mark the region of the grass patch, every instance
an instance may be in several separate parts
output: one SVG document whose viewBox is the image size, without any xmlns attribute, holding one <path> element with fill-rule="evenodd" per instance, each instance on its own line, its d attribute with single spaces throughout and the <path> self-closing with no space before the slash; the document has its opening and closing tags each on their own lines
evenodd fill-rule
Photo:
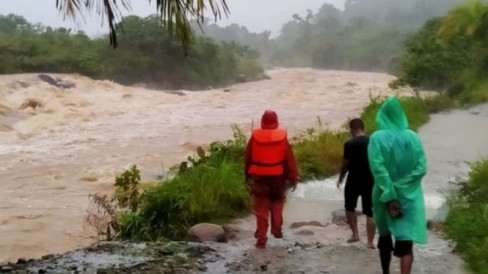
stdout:
<svg viewBox="0 0 488 274">
<path fill-rule="evenodd" d="M 348 137 L 348 133 L 341 131 L 334 131 L 322 126 L 319 119 L 319 126 L 316 128 L 311 128 L 296 136 L 291 140 L 294 152 L 298 165 L 299 173 L 303 180 L 322 179 L 338 173 L 342 162 L 343 146 Z"/>
<path fill-rule="evenodd" d="M 414 131 L 416 131 L 423 125 L 429 121 L 429 116 L 431 113 L 435 113 L 455 107 L 455 102 L 451 99 L 445 96 L 439 95 L 427 97 L 416 96 L 406 97 L 400 97 L 398 98 L 406 115 L 409 122 L 409 128 Z M 377 130 L 376 117 L 378 111 L 383 103 L 387 98 L 385 97 L 371 97 L 368 105 L 364 109 L 360 117 L 364 121 L 367 133 L 370 134 Z"/>
<path fill-rule="evenodd" d="M 458 251 L 469 267 L 475 273 L 488 273 L 488 261 L 486 260 L 488 252 L 488 234 L 486 233 L 488 226 L 488 159 L 474 165 L 470 173 L 468 182 L 456 193 L 449 197 L 448 202 L 449 212 L 444 227 L 446 235 L 455 242 Z"/>
</svg>

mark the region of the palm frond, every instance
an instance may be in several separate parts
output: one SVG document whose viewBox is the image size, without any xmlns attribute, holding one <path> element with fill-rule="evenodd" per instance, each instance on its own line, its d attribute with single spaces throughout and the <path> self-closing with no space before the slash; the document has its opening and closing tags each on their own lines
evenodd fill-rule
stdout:
<svg viewBox="0 0 488 274">
<path fill-rule="evenodd" d="M 193 38 L 193 32 L 191 27 L 190 20 L 195 20 L 200 25 L 204 22 L 206 9 L 211 12 L 215 20 L 222 18 L 222 15 L 228 16 L 230 12 L 225 0 L 156 0 L 157 10 L 162 20 L 163 27 L 169 32 L 172 37 L 174 32 L 184 48 L 185 55 L 187 53 Z M 84 14 L 95 9 L 98 15 L 102 17 L 102 21 L 107 21 L 110 30 L 109 34 L 111 46 L 117 47 L 116 25 L 116 21 L 122 17 L 121 8 L 131 10 L 130 0 L 56 0 L 56 6 L 60 12 L 69 17 L 75 22 L 79 22 L 80 18 L 84 20 Z"/>
<path fill-rule="evenodd" d="M 78 24 L 81 17 L 84 21 L 84 15 L 86 12 L 90 12 L 95 9 L 98 15 L 102 17 L 102 22 L 105 21 L 109 24 L 109 34 L 110 42 L 114 48 L 118 46 L 116 32 L 116 22 L 121 16 L 121 5 L 125 10 L 130 10 L 130 0 L 61 0 L 56 0 L 56 6 L 60 12 L 69 17 Z"/>
</svg>

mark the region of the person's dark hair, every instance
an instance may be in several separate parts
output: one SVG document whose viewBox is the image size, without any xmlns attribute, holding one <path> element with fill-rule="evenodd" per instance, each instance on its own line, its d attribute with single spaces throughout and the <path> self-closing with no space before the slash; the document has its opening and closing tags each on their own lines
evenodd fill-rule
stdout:
<svg viewBox="0 0 488 274">
<path fill-rule="evenodd" d="M 358 118 L 353 118 L 355 119 L 350 120 L 349 125 L 350 129 L 355 130 L 359 130 L 357 129 L 364 130 L 364 124 L 362 120 Z"/>
</svg>

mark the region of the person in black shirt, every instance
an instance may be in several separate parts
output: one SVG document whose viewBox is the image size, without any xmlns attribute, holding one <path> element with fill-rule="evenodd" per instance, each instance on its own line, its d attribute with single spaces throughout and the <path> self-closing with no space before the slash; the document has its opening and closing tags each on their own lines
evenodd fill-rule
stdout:
<svg viewBox="0 0 488 274">
<path fill-rule="evenodd" d="M 362 206 L 362 211 L 367 217 L 367 247 L 374 248 L 373 242 L 375 233 L 375 226 L 372 217 L 372 192 L 374 181 L 369 165 L 368 158 L 367 149 L 369 141 L 369 136 L 365 134 L 363 120 L 356 118 L 350 121 L 349 126 L 352 137 L 344 145 L 343 160 L 337 187 L 340 187 L 347 173 L 347 178 L 344 192 L 346 216 L 352 231 L 352 237 L 346 242 L 356 242 L 360 240 L 357 224 L 356 208 L 359 196 L 361 196 Z"/>
</svg>

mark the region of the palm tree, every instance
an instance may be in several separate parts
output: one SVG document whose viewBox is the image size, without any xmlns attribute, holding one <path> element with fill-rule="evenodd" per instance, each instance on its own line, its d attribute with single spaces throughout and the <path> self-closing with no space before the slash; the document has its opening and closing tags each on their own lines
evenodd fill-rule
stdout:
<svg viewBox="0 0 488 274">
<path fill-rule="evenodd" d="M 204 22 L 205 18 L 204 14 L 205 10 L 210 11 L 216 20 L 221 18 L 223 13 L 226 17 L 229 13 L 229 10 L 225 0 L 155 0 L 157 5 L 157 11 L 161 18 L 162 25 L 172 36 L 174 32 L 181 42 L 185 52 L 186 53 L 193 38 L 193 32 L 190 24 L 190 20 L 195 20 L 199 25 Z M 110 44 L 117 48 L 116 22 L 121 16 L 121 9 L 131 10 L 130 0 L 56 0 L 56 6 L 60 12 L 69 17 L 79 24 L 79 19 L 83 19 L 85 13 L 95 10 L 102 19 L 108 23 L 109 29 Z"/>
</svg>

